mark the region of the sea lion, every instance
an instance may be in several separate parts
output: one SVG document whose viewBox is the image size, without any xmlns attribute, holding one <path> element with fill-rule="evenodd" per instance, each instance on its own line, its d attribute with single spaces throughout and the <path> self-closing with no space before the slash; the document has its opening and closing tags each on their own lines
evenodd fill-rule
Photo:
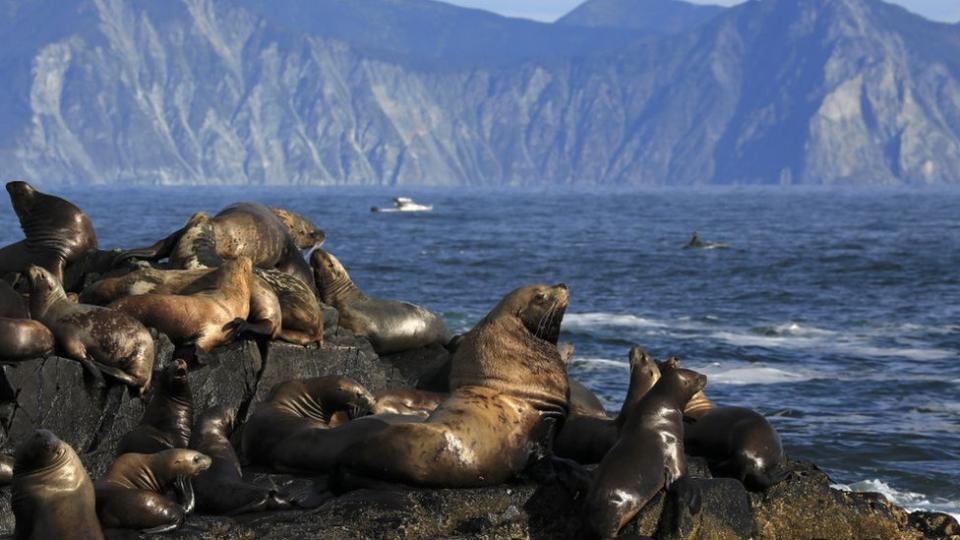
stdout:
<svg viewBox="0 0 960 540">
<path fill-rule="evenodd" d="M 229 437 L 235 421 L 235 412 L 222 406 L 218 406 L 207 410 L 201 415 L 191 435 L 190 447 L 210 457 L 212 461 L 211 466 L 196 477 L 194 483 L 198 511 L 205 514 L 228 515 L 269 510 L 280 510 L 289 508 L 291 504 L 289 499 L 273 490 L 260 487 L 244 481 L 240 464 Z"/>
<path fill-rule="evenodd" d="M 319 347 L 323 345 L 324 323 L 324 318 L 316 296 L 312 289 L 295 277 L 289 274 L 271 270 L 256 269 L 255 274 L 257 279 L 269 285 L 277 296 L 282 319 L 279 332 L 275 335 L 276 339 L 303 346 L 314 344 Z"/>
<path fill-rule="evenodd" d="M 147 405 L 139 425 L 121 438 L 116 454 L 135 453 L 149 454 L 172 448 L 188 448 L 193 422 L 193 400 L 188 378 L 187 362 L 180 358 L 165 367 Z"/>
<path fill-rule="evenodd" d="M 30 307 L 32 316 L 51 330 L 58 347 L 67 357 L 81 362 L 95 378 L 101 378 L 98 370 L 115 378 L 135 389 L 142 396 L 150 386 L 155 355 L 154 341 L 149 331 L 138 321 L 121 312 L 97 306 L 70 302 L 59 281 L 46 269 L 32 265 L 28 270 L 31 287 Z"/>
<path fill-rule="evenodd" d="M 598 397 L 581 383 L 572 378 L 568 377 L 570 387 L 569 414 L 572 416 L 594 416 L 602 418 L 608 418 L 608 413 Z M 571 343 L 558 343 L 558 350 L 564 365 L 568 365 L 572 359 L 575 352 L 575 346 Z"/>
<path fill-rule="evenodd" d="M 280 220 L 287 228 L 297 247 L 303 250 L 321 246 L 324 242 L 326 238 L 325 232 L 317 227 L 314 223 L 304 216 L 298 213 L 288 210 L 275 207 L 269 208 Z"/>
<path fill-rule="evenodd" d="M 95 482 L 97 515 L 105 528 L 137 529 L 151 533 L 168 531 L 178 527 L 188 513 L 192 512 L 195 502 L 191 479 L 211 466 L 211 458 L 199 452 L 186 449 L 169 449 L 152 454 L 127 453 L 116 458 L 103 477 Z M 179 498 L 179 504 L 163 494 L 172 487 Z"/>
<path fill-rule="evenodd" d="M 128 315 L 165 334 L 177 345 L 193 344 L 199 352 L 206 352 L 235 338 L 238 326 L 245 322 L 249 314 L 251 293 L 252 263 L 248 257 L 240 257 L 226 262 L 209 276 L 209 282 L 205 288 L 188 295 L 166 294 L 147 294 L 122 298 L 110 304 L 111 308 Z"/>
<path fill-rule="evenodd" d="M 471 487 L 502 483 L 549 456 L 556 427 L 566 417 L 568 386 L 566 374 L 556 344 L 569 296 L 565 284 L 553 286 L 537 285 L 519 288 L 509 294 L 467 334 L 453 358 L 450 377 L 452 393 L 423 423 L 404 423 L 389 425 L 343 452 L 340 461 L 349 473 L 391 482 L 438 487 Z"/>
<path fill-rule="evenodd" d="M 0 486 L 4 486 L 9 485 L 12 481 L 15 461 L 13 456 L 2 454 L 0 457 Z"/>
<path fill-rule="evenodd" d="M 699 391 L 688 402 L 683 410 L 685 420 L 697 419 L 714 409 L 715 407 L 711 400 L 707 397 L 705 391 Z M 658 362 L 658 366 L 661 371 L 665 371 L 669 369 L 676 369 L 681 367 L 681 361 L 678 357 L 674 356 L 662 362 Z"/>
<path fill-rule="evenodd" d="M 310 262 L 322 301 L 339 311 L 339 324 L 357 335 L 367 337 L 371 342 L 377 354 L 388 354 L 428 346 L 434 344 L 446 345 L 452 338 L 444 322 L 434 313 L 422 307 L 406 302 L 379 299 L 367 297 L 353 282 L 343 265 L 331 254 L 317 247 L 312 253 Z"/>
<path fill-rule="evenodd" d="M 14 181 L 5 184 L 13 206 L 26 237 L 24 241 L 13 244 L 0 250 L 0 273 L 25 271 L 31 265 L 39 266 L 50 272 L 58 281 L 62 282 L 65 266 L 91 251 L 97 250 L 98 244 L 96 233 L 89 217 L 76 206 L 61 198 L 40 192 L 24 181 Z"/>
<path fill-rule="evenodd" d="M 148 294 L 189 295 L 215 287 L 219 276 L 214 268 L 202 267 L 183 269 L 166 270 L 154 268 L 139 268 L 123 275 L 103 279 L 87 287 L 80 296 L 81 301 L 97 305 L 107 305 L 123 297 Z M 244 332 L 275 338 L 281 333 L 283 310 L 279 297 L 272 285 L 255 273 L 250 282 L 250 306 L 246 324 L 236 323 L 238 333 Z M 283 275 L 313 296 L 300 281 L 279 272 L 271 270 L 262 272 L 269 275 Z"/>
<path fill-rule="evenodd" d="M 682 409 L 686 402 L 707 383 L 704 375 L 684 369 L 666 371 L 649 392 L 629 409 L 627 420 L 621 430 L 617 441 L 600 463 L 594 474 L 585 501 L 586 522 L 593 535 L 602 538 L 613 538 L 624 525 L 635 516 L 660 489 L 667 487 L 687 473 L 684 453 Z"/>
<path fill-rule="evenodd" d="M 25 298 L 19 293 L 7 282 L 0 280 L 0 317 L 20 319 L 30 319 L 29 306 Z"/>
<path fill-rule="evenodd" d="M 229 260 L 244 256 L 250 258 L 256 267 L 268 269 L 273 268 L 295 276 L 309 286 L 313 286 L 312 272 L 304 259 L 300 249 L 284 223 L 266 206 L 256 203 L 237 203 L 226 208 L 211 219 L 202 213 L 194 215 L 186 226 L 150 247 L 126 251 L 126 256 L 151 260 L 158 260 L 168 257 L 175 259 L 189 258 L 190 251 L 202 251 L 209 257 L 210 245 L 218 257 Z M 205 266 L 216 266 L 216 264 L 200 260 Z"/>
<path fill-rule="evenodd" d="M 449 396 L 441 393 L 405 388 L 392 388 L 381 391 L 375 395 L 375 402 L 372 410 L 373 414 L 417 415 L 427 417 Z"/>
<path fill-rule="evenodd" d="M 706 242 L 701 239 L 698 232 L 694 231 L 690 241 L 685 245 L 683 249 L 727 249 L 731 247 L 730 244 L 724 243 Z"/>
<path fill-rule="evenodd" d="M 13 362 L 32 359 L 40 357 L 44 357 L 53 352 L 55 344 L 55 338 L 50 329 L 41 322 L 24 318 L 14 318 L 0 317 L 0 361 L 9 361 Z"/>
<path fill-rule="evenodd" d="M 94 487 L 82 463 L 72 447 L 47 430 L 37 430 L 31 437 L 19 445 L 16 454 L 13 476 L 12 495 L 12 507 L 15 518 L 14 536 L 17 540 L 26 539 L 45 540 L 55 538 L 65 538 L 89 540 L 99 540 L 105 538 L 97 517 Z"/>
<path fill-rule="evenodd" d="M 288 449 L 279 449 L 294 435 L 304 430 L 329 429 L 332 416 L 339 411 L 345 411 L 351 419 L 366 415 L 374 407 L 374 397 L 366 388 L 351 378 L 336 376 L 324 376 L 309 379 L 288 381 L 275 386 L 266 400 L 258 405 L 244 427 L 242 437 L 243 454 L 252 462 L 268 466 L 280 470 L 298 470 L 307 468 L 301 463 L 278 459 L 277 454 L 286 453 Z M 317 451 L 328 451 L 326 447 Z"/>
<path fill-rule="evenodd" d="M 626 397 L 619 413 L 614 419 L 590 414 L 574 414 L 571 407 L 571 413 L 558 434 L 554 444 L 554 451 L 557 456 L 572 459 L 580 463 L 589 464 L 600 462 L 617 440 L 619 431 L 636 403 L 649 391 L 661 376 L 659 368 L 653 358 L 638 347 L 632 347 L 629 353 L 630 380 Z M 571 402 L 574 397 L 571 391 Z"/>
</svg>

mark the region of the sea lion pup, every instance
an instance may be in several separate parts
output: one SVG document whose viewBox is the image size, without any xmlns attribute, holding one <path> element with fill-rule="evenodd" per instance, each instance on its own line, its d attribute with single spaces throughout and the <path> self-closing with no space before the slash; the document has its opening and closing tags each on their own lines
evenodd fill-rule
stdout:
<svg viewBox="0 0 960 540">
<path fill-rule="evenodd" d="M 178 527 L 195 506 L 195 498 L 191 479 L 211 466 L 211 458 L 199 452 L 186 449 L 169 449 L 152 454 L 127 453 L 116 458 L 103 477 L 95 482 L 97 516 L 105 528 L 137 529 L 150 533 L 169 531 Z M 173 489 L 180 502 L 174 501 L 164 494 L 169 489 Z"/>
<path fill-rule="evenodd" d="M 210 457 L 212 461 L 211 466 L 196 477 L 194 483 L 198 511 L 205 514 L 228 515 L 269 510 L 280 510 L 289 508 L 292 504 L 286 497 L 274 491 L 248 483 L 243 480 L 241 467 L 235 451 L 229 440 L 229 434 L 235 423 L 235 412 L 222 406 L 218 406 L 207 410 L 201 415 L 191 435 L 190 447 Z"/>
<path fill-rule="evenodd" d="M 617 440 L 619 430 L 625 423 L 630 411 L 660 378 L 661 373 L 654 359 L 638 347 L 632 347 L 629 353 L 630 380 L 626 397 L 619 413 L 614 419 L 588 414 L 576 414 L 572 412 L 558 434 L 554 444 L 554 451 L 559 457 L 572 459 L 580 463 L 589 464 L 600 462 Z"/>
<path fill-rule="evenodd" d="M 325 232 L 317 227 L 314 223 L 304 216 L 298 213 L 288 210 L 275 207 L 269 208 L 286 227 L 298 248 L 304 250 L 321 246 L 324 242 L 326 238 Z"/>
<path fill-rule="evenodd" d="M 390 425 L 343 452 L 341 460 L 345 472 L 392 482 L 439 487 L 471 487 L 497 484 L 508 480 L 549 455 L 557 423 L 562 422 L 567 413 L 567 378 L 556 344 L 569 296 L 565 284 L 554 286 L 537 285 L 520 288 L 510 293 L 466 335 L 453 359 L 450 378 L 452 393 L 424 422 Z"/>
<path fill-rule="evenodd" d="M 251 291 L 252 263 L 247 256 L 228 261 L 209 276 L 209 286 L 190 295 L 162 294 L 148 294 L 122 298 L 110 304 L 111 308 L 131 316 L 148 326 L 153 327 L 165 334 L 177 345 L 193 344 L 199 352 L 206 352 L 217 346 L 233 340 L 236 335 L 236 327 L 245 321 L 249 315 Z"/>
<path fill-rule="evenodd" d="M 149 454 L 172 448 L 188 448 L 193 422 L 193 400 L 188 378 L 187 361 L 178 359 L 165 367 L 148 403 L 139 425 L 121 438 L 116 454 L 135 453 Z"/>
<path fill-rule="evenodd" d="M 269 285 L 277 296 L 282 319 L 279 332 L 275 335 L 276 339 L 303 346 L 315 344 L 319 347 L 323 345 L 324 323 L 324 318 L 315 294 L 311 288 L 295 277 L 289 274 L 271 270 L 256 269 L 255 274 L 257 279 Z"/>
<path fill-rule="evenodd" d="M 357 335 L 367 337 L 378 354 L 389 354 L 436 344 L 445 345 L 451 340 L 451 334 L 441 319 L 434 313 L 422 307 L 406 302 L 379 299 L 367 297 L 353 282 L 345 268 L 333 255 L 318 247 L 312 253 L 310 263 L 313 269 L 316 284 L 323 302 L 337 309 L 339 313 L 339 324 Z"/>
<path fill-rule="evenodd" d="M 13 272 L 22 272 L 30 265 L 40 266 L 52 274 L 62 283 L 65 266 L 98 248 L 97 237 L 90 219 L 81 209 L 61 198 L 40 192 L 27 183 L 19 180 L 6 183 L 6 188 L 25 235 L 25 240 L 0 249 L 0 273 Z"/>
<path fill-rule="evenodd" d="M 682 408 L 689 399 L 706 384 L 706 376 L 689 370 L 677 369 L 665 372 L 649 392 L 632 406 L 616 443 L 605 456 L 596 470 L 585 500 L 586 523 L 594 537 L 613 538 L 623 526 L 633 518 L 659 490 L 667 487 L 687 473 L 684 453 Z"/>
<path fill-rule="evenodd" d="M 405 388 L 390 388 L 376 394 L 372 413 L 377 415 L 384 414 L 428 416 L 439 407 L 442 402 L 447 399 L 448 395 L 434 392 Z"/>
<path fill-rule="evenodd" d="M 334 415 L 340 411 L 346 412 L 352 419 L 368 414 L 374 404 L 373 395 L 362 385 L 349 377 L 331 376 L 322 376 L 310 379 L 288 381 L 274 386 L 267 400 L 258 405 L 244 427 L 242 435 L 242 447 L 244 456 L 252 462 L 281 470 L 315 470 L 295 460 L 286 460 L 277 456 L 291 454 L 291 448 L 278 449 L 294 435 L 302 431 L 316 429 L 327 430 Z M 317 452 L 327 452 L 328 448 L 316 448 Z"/>
<path fill-rule="evenodd" d="M 212 244 L 218 257 L 229 260 L 244 256 L 250 258 L 256 267 L 267 269 L 273 268 L 295 276 L 309 286 L 313 285 L 313 276 L 297 244 L 284 223 L 266 206 L 256 203 L 237 203 L 226 208 L 209 220 L 195 219 L 206 214 L 198 214 L 184 227 L 150 247 L 126 251 L 126 256 L 151 260 L 159 260 L 170 256 L 173 263 L 174 252 L 193 245 Z"/>
<path fill-rule="evenodd" d="M 72 447 L 47 430 L 37 430 L 31 437 L 19 445 L 15 460 L 12 490 L 12 507 L 15 518 L 14 537 L 19 540 L 24 539 L 42 540 L 60 538 L 99 540 L 104 538 L 100 523 L 97 517 L 94 487 L 82 463 Z"/>
<path fill-rule="evenodd" d="M 80 361 L 95 378 L 102 379 L 98 370 L 119 380 L 133 388 L 142 396 L 150 386 L 155 355 L 154 341 L 149 331 L 138 321 L 123 313 L 102 307 L 70 302 L 61 285 L 49 271 L 37 266 L 31 266 L 28 271 L 31 288 L 30 306 L 32 316 L 50 329 L 60 350 L 68 357 Z"/>
</svg>

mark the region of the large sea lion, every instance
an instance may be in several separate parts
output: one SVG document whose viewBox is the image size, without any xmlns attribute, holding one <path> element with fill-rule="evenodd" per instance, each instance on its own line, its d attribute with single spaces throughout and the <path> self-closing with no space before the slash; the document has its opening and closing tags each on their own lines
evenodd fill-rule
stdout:
<svg viewBox="0 0 960 540">
<path fill-rule="evenodd" d="M 333 255 L 320 248 L 313 251 L 310 262 L 322 301 L 339 311 L 339 324 L 357 335 L 367 337 L 378 354 L 388 354 L 437 344 L 446 345 L 452 338 L 444 322 L 434 313 L 422 307 L 410 303 L 368 297 L 354 284 L 345 268 Z"/>
<path fill-rule="evenodd" d="M 192 511 L 195 504 L 195 497 L 192 486 L 192 478 L 211 466 L 211 459 L 198 451 L 184 449 L 169 449 L 153 454 L 130 453 L 119 456 L 111 465 L 103 477 L 95 482 L 97 514 L 104 527 L 111 528 L 136 529 L 151 533 L 168 531 L 180 526 L 186 514 Z M 169 489 L 175 489 L 180 502 L 176 502 L 164 494 Z"/>
<path fill-rule="evenodd" d="M 217 346 L 231 341 L 236 336 L 236 326 L 247 319 L 250 307 L 252 264 L 248 257 L 241 257 L 228 261 L 209 276 L 210 280 L 207 287 L 190 295 L 162 294 L 147 294 L 122 298 L 110 304 L 111 308 L 128 315 L 165 334 L 177 345 L 194 344 L 199 352 L 206 352 Z"/>
<path fill-rule="evenodd" d="M 617 440 L 619 431 L 624 424 L 634 406 L 653 386 L 662 375 L 654 359 L 638 347 L 632 347 L 629 353 L 630 380 L 625 400 L 618 415 L 614 418 L 603 417 L 592 414 L 575 414 L 571 403 L 571 413 L 558 434 L 554 444 L 554 451 L 557 456 L 572 459 L 580 463 L 589 464 L 600 462 Z M 571 402 L 574 398 L 571 391 Z"/>
<path fill-rule="evenodd" d="M 295 276 L 309 286 L 313 283 L 312 274 L 304 259 L 300 248 L 282 220 L 266 206 L 256 203 L 237 203 L 226 208 L 211 219 L 204 219 L 206 214 L 196 214 L 186 226 L 150 247 L 128 251 L 127 256 L 157 260 L 168 257 L 184 257 L 195 245 L 197 250 L 212 245 L 217 256 L 229 260 L 244 256 L 250 258 L 257 268 L 273 268 Z M 203 263 L 210 267 L 216 264 Z"/>
<path fill-rule="evenodd" d="M 66 265 L 97 249 L 98 245 L 97 237 L 90 219 L 81 209 L 61 198 L 39 192 L 28 183 L 20 181 L 6 183 L 6 187 L 26 238 L 22 241 L 3 248 L 0 252 L 0 273 L 22 272 L 32 265 L 40 266 L 50 272 L 58 281 L 62 282 Z"/>
<path fill-rule="evenodd" d="M 656 493 L 686 474 L 686 463 L 684 454 L 682 409 L 688 400 L 706 384 L 706 377 L 693 371 L 678 369 L 665 372 L 649 392 L 632 406 L 616 443 L 603 459 L 594 474 L 585 501 L 586 522 L 592 534 L 601 538 L 613 538 L 624 525 L 637 514 Z"/>
<path fill-rule="evenodd" d="M 172 448 L 188 448 L 193 422 L 193 400 L 188 378 L 187 362 L 180 358 L 165 367 L 147 405 L 139 425 L 121 439 L 116 454 L 133 453 L 154 453 Z"/>
<path fill-rule="evenodd" d="M 422 423 L 405 423 L 390 425 L 343 452 L 341 459 L 348 472 L 380 480 L 425 486 L 462 487 L 493 485 L 508 480 L 549 455 L 556 427 L 566 417 L 568 386 L 566 374 L 556 346 L 562 318 L 568 303 L 568 288 L 562 284 L 555 286 L 536 285 L 520 288 L 510 293 L 465 336 L 453 359 L 450 378 L 452 395 Z"/>
<path fill-rule="evenodd" d="M 279 510 L 289 508 L 291 504 L 289 500 L 275 491 L 254 485 L 244 481 L 239 460 L 229 439 L 229 434 L 235 422 L 235 412 L 222 406 L 217 406 L 206 411 L 201 415 L 191 434 L 190 447 L 210 457 L 212 461 L 211 466 L 196 477 L 194 483 L 198 511 L 205 514 L 228 515 L 269 510 Z"/>
<path fill-rule="evenodd" d="M 349 377 L 324 376 L 309 379 L 288 381 L 275 386 L 266 400 L 258 405 L 244 427 L 242 437 L 243 454 L 252 462 L 268 466 L 280 470 L 297 470 L 310 468 L 303 463 L 279 458 L 278 454 L 290 454 L 289 448 L 282 448 L 294 436 L 305 430 L 328 430 L 333 416 L 340 411 L 346 412 L 351 419 L 368 414 L 374 405 L 374 396 L 364 387 Z M 318 451 L 328 452 L 329 448 L 317 448 Z"/>
<path fill-rule="evenodd" d="M 47 430 L 37 430 L 30 438 L 20 444 L 15 457 L 12 491 L 12 507 L 15 518 L 14 537 L 18 540 L 30 539 L 43 540 L 58 538 L 97 540 L 105 538 L 97 517 L 94 487 L 82 463 L 72 447 Z"/>
<path fill-rule="evenodd" d="M 154 341 L 148 330 L 136 320 L 123 313 L 102 307 L 70 302 L 59 281 L 48 270 L 32 265 L 28 270 L 31 287 L 30 307 L 32 316 L 50 329 L 54 335 L 58 348 L 68 357 L 81 362 L 96 378 L 98 369 L 135 389 L 142 395 L 149 388 L 155 356 Z"/>
</svg>

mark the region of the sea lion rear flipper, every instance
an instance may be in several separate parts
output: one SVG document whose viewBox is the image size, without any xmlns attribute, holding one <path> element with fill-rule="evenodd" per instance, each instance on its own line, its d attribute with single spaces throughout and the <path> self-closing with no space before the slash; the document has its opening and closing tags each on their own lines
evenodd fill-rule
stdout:
<svg viewBox="0 0 960 540">
<path fill-rule="evenodd" d="M 90 375 L 93 380 L 93 385 L 98 388 L 102 388 L 106 387 L 106 382 L 101 371 L 99 363 L 87 357 L 85 357 L 79 360 L 79 361 L 86 372 Z"/>
<path fill-rule="evenodd" d="M 138 381 L 129 374 L 116 367 L 109 366 L 97 361 L 91 361 L 95 370 L 118 380 L 127 385 L 138 389 L 141 385 Z M 102 375 L 100 377 L 102 381 Z"/>
<path fill-rule="evenodd" d="M 196 502 L 195 494 L 192 483 L 191 478 L 180 474 L 174 482 L 174 489 L 185 514 L 189 514 L 194 510 Z"/>
</svg>

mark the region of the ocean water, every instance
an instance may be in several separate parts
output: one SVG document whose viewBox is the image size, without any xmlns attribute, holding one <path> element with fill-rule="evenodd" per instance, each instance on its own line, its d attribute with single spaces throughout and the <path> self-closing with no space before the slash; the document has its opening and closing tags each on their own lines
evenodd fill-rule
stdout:
<svg viewBox="0 0 960 540">
<path fill-rule="evenodd" d="M 675 355 L 709 376 L 708 393 L 717 403 L 752 407 L 766 414 L 780 432 L 789 456 L 812 460 L 827 471 L 837 487 L 880 492 L 911 509 L 934 509 L 960 515 L 960 191 L 723 189 L 702 191 L 652 190 L 631 192 L 465 191 L 257 188 L 53 189 L 91 214 L 104 248 L 145 246 L 179 227 L 195 211 L 215 212 L 232 201 L 253 200 L 304 212 L 328 232 L 327 248 L 338 256 L 367 294 L 422 303 L 442 313 L 454 331 L 465 331 L 512 288 L 535 282 L 568 284 L 572 295 L 561 338 L 577 346 L 571 374 L 593 390 L 616 411 L 628 385 L 627 350 L 636 343 L 659 358 Z M 421 214 L 372 214 L 371 205 L 387 206 L 397 194 L 435 205 L 435 212 Z M 5 244 L 23 237 L 7 201 L 0 204 L 0 242 Z M 730 242 L 731 250 L 681 250 L 694 229 L 706 240 Z"/>
</svg>

